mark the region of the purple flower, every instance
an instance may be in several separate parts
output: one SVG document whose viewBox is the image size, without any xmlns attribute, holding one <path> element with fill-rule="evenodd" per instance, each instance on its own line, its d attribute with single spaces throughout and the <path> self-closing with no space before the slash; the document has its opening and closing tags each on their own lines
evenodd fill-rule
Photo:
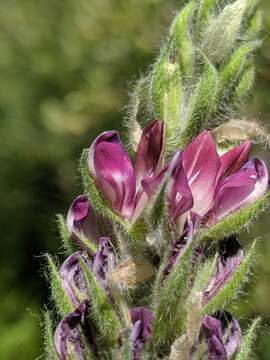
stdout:
<svg viewBox="0 0 270 360">
<path fill-rule="evenodd" d="M 229 313 L 225 312 L 219 312 L 212 316 L 208 315 L 204 317 L 202 326 L 200 332 L 198 342 L 194 347 L 195 353 L 199 350 L 201 344 L 206 343 L 207 348 L 206 353 L 202 354 L 200 353 L 201 358 L 205 358 L 211 360 L 229 360 L 236 354 L 239 349 L 241 345 L 242 339 L 242 335 L 240 327 L 238 322 Z"/>
<path fill-rule="evenodd" d="M 145 206 L 149 198 L 162 179 L 159 175 L 161 171 L 163 162 L 163 136 L 163 122 L 154 120 L 144 129 L 138 146 L 135 163 L 134 167 L 121 141 L 117 131 L 107 131 L 98 136 L 89 149 L 88 165 L 90 173 L 93 177 L 106 198 L 115 210 L 127 219 L 136 218 L 141 212 Z M 149 192 L 150 187 L 148 183 L 151 183 L 151 192 Z"/>
<path fill-rule="evenodd" d="M 100 243 L 99 248 L 97 252 L 94 256 L 93 261 L 92 270 L 98 281 L 106 287 L 106 278 L 107 272 L 111 270 L 115 267 L 116 263 L 116 256 L 115 251 L 108 237 L 103 237 L 101 238 L 100 239 Z"/>
<path fill-rule="evenodd" d="M 215 296 L 226 284 L 231 278 L 235 272 L 242 262 L 244 257 L 244 253 L 240 245 L 235 236 L 231 236 L 231 237 L 221 242 L 220 249 L 220 255 L 218 259 L 215 271 L 208 284 L 203 292 L 203 303 L 205 304 Z"/>
<path fill-rule="evenodd" d="M 81 360 L 87 360 L 86 352 L 83 346 L 82 339 L 82 331 L 80 325 L 84 323 L 85 318 L 88 304 L 85 302 L 80 304 L 75 311 L 69 314 L 61 321 L 57 327 L 55 332 L 54 339 L 55 346 L 59 359 L 62 360 L 76 359 Z"/>
<path fill-rule="evenodd" d="M 67 216 L 66 223 L 69 231 L 73 239 L 78 245 L 84 247 L 80 240 L 80 236 L 83 235 L 87 239 L 89 239 L 95 242 L 98 242 L 98 231 L 97 218 L 88 200 L 86 195 L 80 195 L 74 200 L 69 209 Z"/>
<path fill-rule="evenodd" d="M 262 196 L 268 189 L 268 173 L 264 162 L 258 159 L 248 160 L 251 143 L 245 142 L 221 156 L 218 155 L 215 143 L 209 131 L 204 131 L 193 140 L 181 153 L 177 152 L 173 158 L 169 168 L 170 174 L 170 180 L 168 186 L 168 199 L 170 212 L 172 221 L 175 223 L 190 210 L 195 213 L 204 218 L 205 225 L 212 225 L 224 217 L 235 211 L 248 206 Z"/>
<path fill-rule="evenodd" d="M 152 329 L 153 315 L 149 310 L 144 307 L 139 307 L 135 308 L 132 308 L 130 311 L 132 326 L 130 337 L 132 343 L 133 359 L 135 360 L 139 360 L 145 343 L 151 337 L 152 333 Z"/>
<path fill-rule="evenodd" d="M 194 231 L 194 222 L 192 221 L 187 221 L 186 223 L 182 234 L 178 239 L 173 242 L 171 248 L 168 263 L 164 270 L 164 278 L 165 278 L 170 274 L 171 270 L 177 261 L 180 260 L 186 248 L 192 243 Z"/>
<path fill-rule="evenodd" d="M 87 254 L 79 251 L 74 253 L 65 260 L 60 269 L 60 276 L 64 288 L 67 294 L 74 306 L 78 306 L 82 301 L 89 298 L 87 287 L 81 265 L 82 260 L 89 268 L 95 276 L 100 285 L 110 294 L 106 280 L 107 272 L 113 268 L 116 264 L 116 257 L 114 249 L 110 243 L 109 238 L 104 237 L 99 240 L 100 244 L 98 250 L 91 260 L 87 255 Z"/>
<path fill-rule="evenodd" d="M 73 254 L 66 259 L 62 265 L 60 269 L 60 277 L 62 281 L 63 286 L 69 298 L 76 308 L 84 299 L 85 301 L 88 297 L 87 287 L 81 266 L 80 261 L 84 261 L 87 266 L 91 269 L 92 265 L 90 261 L 86 255 L 79 251 Z"/>
</svg>

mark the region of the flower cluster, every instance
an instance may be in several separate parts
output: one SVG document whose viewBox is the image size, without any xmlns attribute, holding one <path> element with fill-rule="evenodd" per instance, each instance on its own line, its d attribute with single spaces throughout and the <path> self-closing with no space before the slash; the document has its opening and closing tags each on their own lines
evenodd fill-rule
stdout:
<svg viewBox="0 0 270 360">
<path fill-rule="evenodd" d="M 169 161 L 165 161 L 164 122 L 153 119 L 142 132 L 133 164 L 116 131 L 105 132 L 98 136 L 89 149 L 87 164 L 89 174 L 107 204 L 127 225 L 131 229 L 135 222 L 141 220 L 146 224 L 147 208 L 152 206 L 160 189 L 164 188 L 164 212 L 168 217 L 166 228 L 171 240 L 166 249 L 163 257 L 159 254 L 153 255 L 154 249 L 145 241 L 146 252 L 136 256 L 121 248 L 123 234 L 117 234 L 110 218 L 111 238 L 102 232 L 104 216 L 96 211 L 87 194 L 78 196 L 71 205 L 67 216 L 66 225 L 72 242 L 77 246 L 78 250 L 69 256 L 62 265 L 59 272 L 59 279 L 73 310 L 62 319 L 55 331 L 54 340 L 58 358 L 62 360 L 73 359 L 115 358 L 140 360 L 144 352 L 153 347 L 155 343 L 152 339 L 156 334 L 155 323 L 159 310 L 154 305 L 156 301 L 151 291 L 147 291 L 145 297 L 131 301 L 126 297 L 127 287 L 135 290 L 146 283 L 149 289 L 152 285 L 147 282 L 161 272 L 159 287 L 164 288 L 172 277 L 177 266 L 185 265 L 183 258 L 187 248 L 193 248 L 192 273 L 196 270 L 193 263 L 204 265 L 207 256 L 203 246 L 196 241 L 198 235 L 219 223 L 229 216 L 249 207 L 264 196 L 268 189 L 268 171 L 263 161 L 256 159 L 249 159 L 251 142 L 247 141 L 221 155 L 209 131 L 202 132 L 185 148 L 176 152 Z M 200 359 L 231 359 L 240 349 L 242 336 L 238 322 L 228 313 L 223 311 L 205 315 L 202 319 L 190 350 L 190 356 Z M 222 289 L 228 284 L 245 260 L 244 252 L 235 235 L 233 235 L 220 242 L 218 255 L 214 260 L 214 267 L 199 293 L 199 303 L 202 308 L 206 308 Z M 111 338 L 110 348 L 105 350 L 111 355 L 107 355 L 103 347 L 104 336 L 99 317 L 107 308 L 112 317 L 107 319 L 109 323 L 113 319 L 115 326 L 115 333 L 109 331 Z M 195 281 L 194 275 L 185 281 L 191 286 Z M 88 241 L 96 249 L 93 254 L 87 246 Z M 168 354 L 168 350 L 165 346 L 160 352 L 162 356 Z"/>
</svg>

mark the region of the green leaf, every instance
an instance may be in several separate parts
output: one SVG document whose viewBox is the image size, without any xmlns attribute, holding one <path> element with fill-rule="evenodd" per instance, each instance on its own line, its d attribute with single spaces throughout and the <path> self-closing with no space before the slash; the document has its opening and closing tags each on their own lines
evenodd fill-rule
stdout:
<svg viewBox="0 0 270 360">
<path fill-rule="evenodd" d="M 45 311 L 43 317 L 43 333 L 44 347 L 46 358 L 48 360 L 58 360 L 58 358 L 54 345 L 54 337 L 53 326 L 51 318 L 51 315 L 49 311 Z"/>
<path fill-rule="evenodd" d="M 119 336 L 120 324 L 119 320 L 106 292 L 97 282 L 97 281 L 93 274 L 85 264 L 81 262 L 82 267 L 86 281 L 89 294 L 89 298 L 91 299 L 91 303 L 90 316 L 96 325 L 102 337 L 100 340 L 102 341 L 102 344 L 112 350 L 117 346 L 117 341 Z"/>
<path fill-rule="evenodd" d="M 60 316 L 63 317 L 74 310 L 74 307 L 66 293 L 59 275 L 58 267 L 56 265 L 52 257 L 48 254 L 46 254 L 47 263 L 48 269 L 48 273 L 47 275 L 50 288 L 51 292 L 52 299 L 54 300 L 56 308 Z"/>
<path fill-rule="evenodd" d="M 237 233 L 244 229 L 247 225 L 258 217 L 262 213 L 268 208 L 270 201 L 270 192 L 268 191 L 263 197 L 258 200 L 248 207 L 233 213 L 229 215 L 215 225 L 207 229 L 202 230 L 198 235 L 198 242 L 213 241 L 219 240 L 223 238 L 227 237 L 234 233 Z"/>
<path fill-rule="evenodd" d="M 256 241 L 254 241 L 251 248 L 246 255 L 241 263 L 234 272 L 230 279 L 205 306 L 203 310 L 205 314 L 213 313 L 218 310 L 223 308 L 228 305 L 234 300 L 236 299 L 244 284 L 248 279 L 252 262 L 254 259 Z"/>
<path fill-rule="evenodd" d="M 251 324 L 249 328 L 245 333 L 243 337 L 242 344 L 240 350 L 235 359 L 236 360 L 245 360 L 250 359 L 250 356 L 252 352 L 252 347 L 256 339 L 258 332 L 259 329 L 261 325 L 261 317 L 257 317 Z"/>
</svg>

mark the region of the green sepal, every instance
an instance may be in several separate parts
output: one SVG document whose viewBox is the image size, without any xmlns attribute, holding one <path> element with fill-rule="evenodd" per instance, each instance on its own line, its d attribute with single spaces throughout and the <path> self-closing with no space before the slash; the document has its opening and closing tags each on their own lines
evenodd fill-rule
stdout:
<svg viewBox="0 0 270 360">
<path fill-rule="evenodd" d="M 261 10 L 257 10 L 251 19 L 249 25 L 245 34 L 245 37 L 248 39 L 255 39 L 257 38 L 261 30 L 262 26 L 262 12 Z"/>
<path fill-rule="evenodd" d="M 78 250 L 79 244 L 83 250 L 87 251 L 89 255 L 94 255 L 96 252 L 98 248 L 96 244 L 94 242 L 87 238 L 81 233 L 78 233 L 74 236 L 78 237 L 79 241 L 77 247 L 72 239 L 66 224 L 66 222 L 64 218 L 61 214 L 57 214 L 57 221 L 59 233 L 61 238 L 62 246 L 63 250 L 66 255 L 70 255 L 74 252 Z"/>
<path fill-rule="evenodd" d="M 204 307 L 202 311 L 206 314 L 214 313 L 214 312 L 227 306 L 234 300 L 236 299 L 240 292 L 243 286 L 247 281 L 249 277 L 251 267 L 254 257 L 256 241 L 254 241 L 250 249 L 243 259 L 241 263 L 235 270 L 230 279 L 217 293 Z"/>
<path fill-rule="evenodd" d="M 71 312 L 75 309 L 72 303 L 66 293 L 59 275 L 59 272 L 58 268 L 53 259 L 49 254 L 46 254 L 46 258 L 47 262 L 48 270 L 47 276 L 49 281 L 47 282 L 50 284 L 51 296 L 55 304 L 58 314 L 62 317 Z"/>
<path fill-rule="evenodd" d="M 57 217 L 57 221 L 58 231 L 60 236 L 61 242 L 61 247 L 63 250 L 65 255 L 71 255 L 75 250 L 76 252 L 76 248 L 74 244 L 71 239 L 70 234 L 66 225 L 66 222 L 63 216 L 64 215 L 59 214 L 55 217 Z"/>
<path fill-rule="evenodd" d="M 235 360 L 245 360 L 250 359 L 250 355 L 252 354 L 252 347 L 257 337 L 259 329 L 261 325 L 261 318 L 259 317 L 252 321 L 252 322 L 250 326 L 243 336 L 241 347 L 238 353 L 235 358 Z"/>
<path fill-rule="evenodd" d="M 152 201 L 151 202 L 149 212 L 148 221 L 150 225 L 150 228 L 154 230 L 155 229 L 162 224 L 166 212 L 166 191 L 167 183 L 166 178 L 161 185 L 158 191 L 154 196 Z"/>
<path fill-rule="evenodd" d="M 153 67 L 152 74 L 151 73 L 150 94 L 151 100 L 152 100 L 154 115 L 159 118 L 164 119 L 164 100 L 166 77 L 167 77 L 166 70 L 166 65 L 168 61 L 169 53 L 168 48 L 163 48 L 159 57 Z"/>
<path fill-rule="evenodd" d="M 165 86 L 164 93 L 164 97 L 163 104 L 164 102 L 163 118 L 166 125 L 167 142 L 170 144 L 171 140 L 174 136 L 177 128 L 180 121 L 182 93 L 181 73 L 178 64 L 173 62 L 168 62 L 166 69 L 166 77 L 164 80 Z"/>
<path fill-rule="evenodd" d="M 197 26 L 196 26 L 198 37 L 202 37 L 203 32 L 208 24 L 216 4 L 216 0 L 200 0 L 198 7 L 197 16 Z"/>
<path fill-rule="evenodd" d="M 246 69 L 243 73 L 241 77 L 235 90 L 236 99 L 238 100 L 242 100 L 246 98 L 249 94 L 253 86 L 255 77 L 255 68 L 253 63 L 251 63 Z"/>
<path fill-rule="evenodd" d="M 270 201 L 270 192 L 268 191 L 265 195 L 248 207 L 241 210 L 235 212 L 229 215 L 219 222 L 208 229 L 203 229 L 198 235 L 198 242 L 213 241 L 219 240 L 223 238 L 227 237 L 234 233 L 237 233 L 246 228 L 247 224 L 248 224 L 254 220 L 262 213 L 268 208 Z"/>
<path fill-rule="evenodd" d="M 186 4 L 174 21 L 171 29 L 170 34 L 176 48 L 178 58 L 179 68 L 182 75 L 183 73 L 183 77 L 188 77 L 193 75 L 194 69 L 194 51 L 190 32 L 189 27 L 190 27 L 195 8 L 195 2 L 191 1 L 187 4 Z"/>
<path fill-rule="evenodd" d="M 159 292 L 158 298 L 153 300 L 157 302 L 154 306 L 154 311 L 153 332 L 151 340 L 152 348 L 153 352 L 161 352 L 168 347 L 173 340 L 182 333 L 185 327 L 186 317 L 184 306 L 187 294 L 188 278 L 191 266 L 192 246 L 188 244 L 180 258 L 173 267 L 170 274 L 168 276 Z"/>
<path fill-rule="evenodd" d="M 202 129 L 206 127 L 207 122 L 215 111 L 218 98 L 219 90 L 219 78 L 218 73 L 216 69 L 209 61 L 205 56 L 204 58 L 204 69 L 203 74 L 194 92 L 191 96 L 189 107 L 189 113 L 184 128 L 181 132 L 180 137 L 180 146 L 182 147 L 188 144 L 195 136 L 199 134 Z"/>
<path fill-rule="evenodd" d="M 230 53 L 233 48 L 235 43 L 237 40 L 241 27 L 243 16 L 245 12 L 247 4 L 245 0 L 236 0 L 236 1 L 225 6 L 219 15 L 209 21 L 209 25 L 205 31 L 203 38 L 202 50 L 206 55 L 214 64 L 218 64 L 222 62 Z"/>
<path fill-rule="evenodd" d="M 91 298 L 90 317 L 97 327 L 98 330 L 101 335 L 101 339 L 103 346 L 111 350 L 115 349 L 117 345 L 117 340 L 119 336 L 120 324 L 119 320 L 106 292 L 104 290 L 98 283 L 92 272 L 90 270 L 82 260 L 81 265 L 84 273 L 90 300 Z"/>
<path fill-rule="evenodd" d="M 244 43 L 237 48 L 233 53 L 230 58 L 230 59 L 224 66 L 220 73 L 221 93 L 228 93 L 234 86 L 237 80 L 241 75 L 242 72 L 245 68 L 246 61 L 247 61 L 249 56 L 260 46 L 261 42 L 259 41 L 250 41 Z"/>
<path fill-rule="evenodd" d="M 43 315 L 43 338 L 46 360 L 58 360 L 58 357 L 55 349 L 54 342 L 54 337 L 53 324 L 50 311 L 46 310 Z"/>
</svg>

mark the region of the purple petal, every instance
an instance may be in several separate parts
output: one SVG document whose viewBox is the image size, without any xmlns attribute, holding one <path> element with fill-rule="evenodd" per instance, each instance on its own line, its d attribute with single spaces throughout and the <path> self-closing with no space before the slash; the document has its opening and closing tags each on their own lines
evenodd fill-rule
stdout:
<svg viewBox="0 0 270 360">
<path fill-rule="evenodd" d="M 248 206 L 252 203 L 260 198 L 268 189 L 268 172 L 264 162 L 256 159 L 250 161 L 236 173 L 228 177 L 221 181 L 216 191 L 215 202 L 212 212 L 212 217 L 209 223 L 214 223 L 231 213 L 240 209 Z"/>
<path fill-rule="evenodd" d="M 208 315 L 204 317 L 203 324 L 200 333 L 199 340 L 201 344 L 206 339 L 207 347 L 207 358 L 211 360 L 218 360 L 216 359 L 225 360 L 229 360 L 236 354 L 239 349 L 241 345 L 242 339 L 242 335 L 240 327 L 236 319 L 233 318 L 229 313 L 225 312 L 219 312 L 212 316 Z"/>
<path fill-rule="evenodd" d="M 173 242 L 170 253 L 169 258 L 168 264 L 164 270 L 164 279 L 169 275 L 172 269 L 176 262 L 180 259 L 184 252 L 187 247 L 192 243 L 194 232 L 194 225 L 196 226 L 193 221 L 188 221 L 190 222 L 186 222 L 185 227 L 182 234 L 180 238 Z"/>
<path fill-rule="evenodd" d="M 85 351 L 83 347 L 80 324 L 84 323 L 84 320 L 88 306 L 86 302 L 80 304 L 77 309 L 73 312 L 69 314 L 61 321 L 56 329 L 54 337 L 54 341 L 56 350 L 60 360 L 64 360 L 73 359 L 75 355 L 77 360 L 87 360 L 87 356 Z M 72 351 L 72 354 L 69 352 Z"/>
<path fill-rule="evenodd" d="M 168 183 L 168 191 L 167 189 L 169 207 L 169 211 L 171 219 L 174 222 L 183 214 L 192 208 L 193 204 L 193 199 L 192 194 L 190 188 L 188 184 L 187 178 L 183 168 L 183 163 L 182 161 L 183 153 L 178 150 L 173 157 L 170 165 L 169 170 L 170 177 Z"/>
<path fill-rule="evenodd" d="M 82 244 L 79 237 L 81 234 L 85 237 L 95 242 L 98 242 L 98 228 L 96 215 L 91 207 L 86 195 L 80 195 L 74 200 L 69 209 L 66 222 L 69 231 L 73 239 L 77 244 L 81 246 Z"/>
<path fill-rule="evenodd" d="M 204 319 L 202 328 L 201 332 L 206 339 L 207 344 L 208 348 L 207 353 L 208 351 L 208 359 L 211 360 L 216 360 L 218 359 L 223 360 L 227 360 L 227 355 L 225 347 L 223 341 L 223 335 L 222 324 L 220 320 L 214 317 L 206 315 Z"/>
<path fill-rule="evenodd" d="M 227 315 L 227 321 L 229 321 L 227 327 L 227 340 L 225 340 L 225 347 L 227 354 L 228 359 L 231 359 L 240 348 L 241 347 L 242 339 L 242 334 L 241 329 L 237 320 L 234 318 L 228 313 L 226 313 Z"/>
<path fill-rule="evenodd" d="M 136 308 L 132 308 L 130 311 L 132 326 L 130 337 L 132 343 L 133 359 L 135 360 L 139 360 L 145 343 L 152 335 L 152 328 L 153 316 L 151 312 L 147 309 L 143 307 Z"/>
<path fill-rule="evenodd" d="M 67 258 L 60 268 L 60 277 L 63 285 L 67 294 L 74 306 L 78 306 L 82 301 L 87 299 L 88 295 L 87 288 L 82 269 L 79 261 L 84 261 L 87 266 L 91 269 L 91 264 L 87 256 L 82 253 L 78 251 Z"/>
<path fill-rule="evenodd" d="M 203 292 L 203 303 L 205 304 L 215 296 L 226 284 L 230 280 L 234 273 L 240 265 L 244 257 L 244 253 L 242 249 L 235 236 L 233 236 L 221 242 L 220 255 L 217 262 L 216 269 L 213 275 L 208 284 Z"/>
<path fill-rule="evenodd" d="M 227 360 L 231 359 L 235 356 L 241 345 L 242 340 L 242 336 L 240 327 L 237 321 L 227 312 L 223 311 L 224 312 L 218 312 L 211 316 L 208 315 L 204 317 L 203 322 L 198 338 L 193 346 L 192 355 L 196 357 L 197 353 L 199 354 L 200 358 L 204 359 L 217 360 Z"/>
<path fill-rule="evenodd" d="M 222 161 L 221 162 L 217 178 L 217 181 L 234 173 L 235 173 L 241 169 L 244 164 L 248 161 L 251 147 L 252 143 L 251 141 L 246 141 L 222 155 L 220 159 Z"/>
<path fill-rule="evenodd" d="M 105 279 L 106 281 L 106 276 L 107 272 L 113 268 L 115 266 L 116 262 L 116 256 L 115 251 L 113 247 L 110 242 L 109 238 L 103 237 L 104 238 L 100 238 L 100 244 L 99 248 L 97 252 L 94 256 L 93 262 L 93 266 L 92 270 L 94 274 L 99 282 L 104 284 Z"/>
<path fill-rule="evenodd" d="M 193 198 L 194 204 L 192 210 L 196 213 L 201 216 L 205 215 L 211 207 L 213 202 L 215 189 L 216 178 L 220 165 L 220 160 L 217 152 L 215 143 L 210 132 L 204 131 L 193 140 L 183 151 L 183 166 Z"/>
<path fill-rule="evenodd" d="M 135 195 L 136 181 L 133 166 L 121 142 L 118 132 L 114 131 L 108 131 L 103 133 L 94 141 L 89 150 L 88 164 L 89 170 L 92 175 L 96 180 L 103 193 L 114 208 L 114 209 L 125 217 L 130 218 L 133 213 L 133 204 Z"/>
<path fill-rule="evenodd" d="M 144 178 L 148 178 L 154 176 L 160 171 L 162 167 L 164 148 L 164 123 L 157 120 L 152 120 L 144 129 L 137 149 L 135 165 L 135 171 L 137 183 L 137 188 L 141 187 L 141 182 Z"/>
</svg>

